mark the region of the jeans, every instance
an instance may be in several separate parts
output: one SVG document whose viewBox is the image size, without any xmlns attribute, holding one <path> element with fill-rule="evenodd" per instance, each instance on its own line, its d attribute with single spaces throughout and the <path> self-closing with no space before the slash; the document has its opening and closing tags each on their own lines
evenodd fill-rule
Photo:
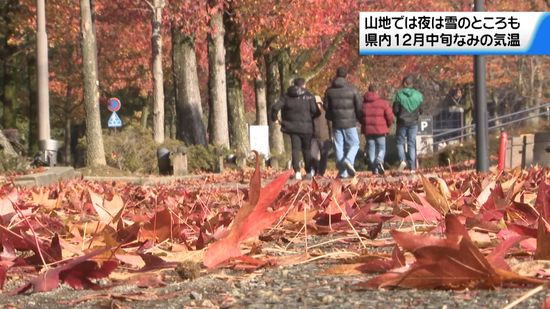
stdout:
<svg viewBox="0 0 550 309">
<path fill-rule="evenodd" d="M 349 176 L 345 166 L 344 162 L 348 161 L 351 165 L 355 165 L 354 164 L 355 157 L 359 149 L 359 139 L 357 129 L 356 127 L 345 129 L 335 129 L 333 135 L 334 133 L 334 141 L 336 160 L 336 165 L 338 169 L 340 177 L 345 178 Z"/>
<path fill-rule="evenodd" d="M 407 163 L 411 170 L 416 170 L 416 137 L 418 129 L 418 125 L 413 125 L 409 126 L 397 126 L 396 136 L 397 152 L 398 152 L 399 160 L 407 162 Z M 406 138 L 407 142 L 407 155 L 406 157 L 404 146 Z"/>
<path fill-rule="evenodd" d="M 312 139 L 311 146 L 312 163 L 312 167 L 316 175 L 323 176 L 326 170 L 327 163 L 328 159 L 328 154 L 330 149 L 333 143 L 329 140 Z"/>
<path fill-rule="evenodd" d="M 300 172 L 300 151 L 303 156 L 306 173 L 309 173 L 311 170 L 311 144 L 312 134 L 289 134 L 291 139 L 292 153 L 292 167 L 295 172 Z"/>
<path fill-rule="evenodd" d="M 366 137 L 368 150 L 367 150 L 369 162 L 371 167 L 376 166 L 378 163 L 383 165 L 385 156 L 386 148 L 386 135 L 370 135 Z"/>
</svg>

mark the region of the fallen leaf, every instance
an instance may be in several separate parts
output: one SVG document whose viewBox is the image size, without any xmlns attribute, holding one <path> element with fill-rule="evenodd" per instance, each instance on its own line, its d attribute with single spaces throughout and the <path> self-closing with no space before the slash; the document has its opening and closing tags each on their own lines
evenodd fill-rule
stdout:
<svg viewBox="0 0 550 309">
<path fill-rule="evenodd" d="M 267 208 L 271 206 L 276 199 L 286 183 L 292 172 L 291 170 L 284 173 L 265 187 L 261 188 L 260 168 L 258 154 L 257 154 L 256 169 L 250 183 L 250 202 L 244 204 L 236 215 L 230 232 L 226 237 L 217 241 L 209 246 L 206 251 L 204 258 L 204 265 L 209 268 L 214 268 L 230 258 L 242 255 L 239 248 L 240 242 L 252 237 L 256 236 L 278 219 L 285 213 L 288 206 L 284 206 L 270 213 Z"/>
</svg>

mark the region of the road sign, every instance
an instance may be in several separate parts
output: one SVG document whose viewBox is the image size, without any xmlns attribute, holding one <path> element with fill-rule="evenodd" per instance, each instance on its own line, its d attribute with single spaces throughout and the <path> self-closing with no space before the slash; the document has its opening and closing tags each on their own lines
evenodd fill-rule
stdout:
<svg viewBox="0 0 550 309">
<path fill-rule="evenodd" d="M 121 127 L 122 126 L 122 122 L 121 120 L 116 113 L 117 112 L 113 112 L 109 119 L 108 120 L 108 127 L 111 128 Z"/>
<path fill-rule="evenodd" d="M 107 107 L 109 111 L 114 112 L 115 112 L 119 111 L 121 107 L 121 103 L 119 99 L 117 98 L 110 98 L 107 103 Z"/>
<path fill-rule="evenodd" d="M 432 135 L 433 133 L 433 120 L 431 116 L 420 116 L 419 121 L 419 126 L 418 135 Z"/>
</svg>

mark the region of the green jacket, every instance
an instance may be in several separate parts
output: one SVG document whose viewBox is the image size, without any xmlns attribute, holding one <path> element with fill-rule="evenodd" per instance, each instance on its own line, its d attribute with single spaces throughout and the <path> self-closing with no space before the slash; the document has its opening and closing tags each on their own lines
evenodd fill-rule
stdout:
<svg viewBox="0 0 550 309">
<path fill-rule="evenodd" d="M 421 105 L 423 101 L 423 95 L 417 90 L 413 88 L 401 88 L 398 92 L 394 101 L 393 107 L 393 111 L 397 119 L 397 125 L 413 125 L 418 123 L 419 115 L 421 112 Z"/>
</svg>

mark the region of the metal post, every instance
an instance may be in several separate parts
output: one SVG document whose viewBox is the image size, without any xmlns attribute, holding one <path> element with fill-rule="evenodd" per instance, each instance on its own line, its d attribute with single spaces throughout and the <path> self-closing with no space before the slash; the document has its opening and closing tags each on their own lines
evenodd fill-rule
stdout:
<svg viewBox="0 0 550 309">
<path fill-rule="evenodd" d="M 37 0 L 37 65 L 38 87 L 38 140 L 50 140 L 50 120 L 49 109 L 48 68 L 48 52 L 46 28 L 45 0 Z"/>
<path fill-rule="evenodd" d="M 483 56 L 479 55 L 474 55 L 474 70 L 475 92 L 476 130 L 476 165 L 478 173 L 488 171 L 489 167 L 489 154 L 488 147 L 489 149 L 488 136 L 488 121 L 486 97 L 486 81 L 485 60 Z M 483 0 L 475 0 L 475 11 L 478 12 L 484 11 L 484 7 Z"/>
</svg>

